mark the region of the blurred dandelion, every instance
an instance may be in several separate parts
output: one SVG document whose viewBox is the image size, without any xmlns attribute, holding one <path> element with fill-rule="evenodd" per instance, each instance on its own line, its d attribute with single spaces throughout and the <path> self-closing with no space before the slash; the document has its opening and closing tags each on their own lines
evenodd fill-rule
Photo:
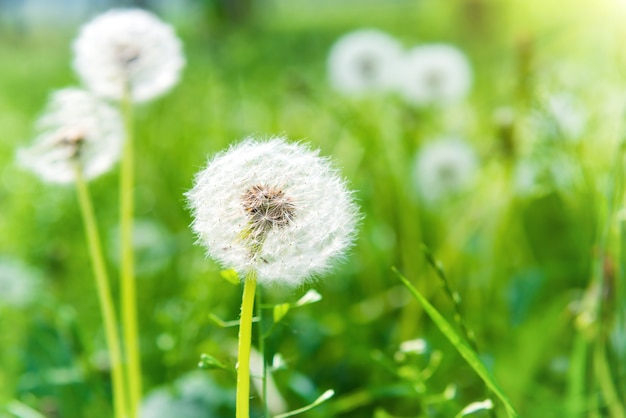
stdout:
<svg viewBox="0 0 626 418">
<path fill-rule="evenodd" d="M 78 165 L 87 180 L 107 172 L 120 157 L 124 137 L 122 121 L 117 111 L 88 92 L 77 88 L 67 88 L 54 92 L 43 114 L 36 122 L 37 135 L 32 146 L 18 151 L 18 160 L 25 167 L 31 170 L 43 180 L 55 183 L 73 183 L 76 177 L 74 165 Z"/>
<path fill-rule="evenodd" d="M 73 44 L 75 56 L 73 65 L 75 70 L 87 87 L 97 94 L 104 97 L 118 100 L 123 98 L 128 88 L 131 100 L 138 102 L 147 101 L 165 93 L 176 84 L 185 63 L 180 42 L 171 27 L 149 12 L 138 9 L 112 9 L 84 25 Z"/>
<path fill-rule="evenodd" d="M 165 93 L 177 83 L 185 63 L 181 43 L 170 26 L 145 10 L 137 9 L 112 9 L 84 25 L 73 44 L 74 56 L 74 68 L 85 85 L 97 94 L 107 98 L 119 100 L 122 109 L 127 137 L 124 148 L 120 172 L 121 302 L 127 360 L 131 415 L 137 410 L 142 391 L 142 382 L 136 301 L 135 264 L 133 251 L 134 185 L 134 155 L 133 102 L 144 102 L 155 98 Z"/>
<path fill-rule="evenodd" d="M 38 299 L 41 289 L 42 282 L 39 273 L 31 268 L 16 260 L 2 257 L 0 260 L 0 307 L 4 306 L 12 308 L 26 308 Z"/>
<path fill-rule="evenodd" d="M 470 90 L 472 83 L 472 69 L 464 53 L 455 47 L 443 44 L 430 44 L 416 47 L 407 52 L 402 63 L 398 84 L 399 93 L 409 102 L 417 106 L 438 105 L 449 105 L 460 101 L 466 97 Z"/>
<path fill-rule="evenodd" d="M 392 89 L 396 81 L 399 62 L 402 56 L 403 50 L 400 44 L 392 37 L 379 30 L 371 29 L 361 29 L 345 35 L 336 42 L 331 49 L 328 59 L 328 71 L 330 82 L 335 89 L 346 94 L 358 94 L 375 91 L 387 91 Z"/>
<path fill-rule="evenodd" d="M 445 197 L 455 195 L 465 190 L 472 182 L 478 167 L 477 157 L 471 147 L 465 142 L 459 139 L 451 138 L 444 138 L 424 145 L 419 151 L 416 158 L 414 170 L 414 179 L 421 195 L 427 202 L 433 203 Z"/>
<path fill-rule="evenodd" d="M 119 418 L 127 416 L 126 401 L 122 370 L 122 359 L 121 346 L 117 332 L 118 323 L 112 298 L 109 279 L 101 248 L 101 243 L 92 202 L 86 181 L 105 172 L 119 159 L 125 136 L 122 120 L 118 112 L 88 92 L 77 88 L 67 88 L 54 93 L 43 115 L 37 121 L 36 126 L 38 134 L 33 145 L 29 148 L 18 151 L 18 158 L 23 165 L 38 174 L 43 180 L 60 183 L 75 183 L 86 235 L 105 332 L 106 343 L 111 366 L 114 408 L 114 417 Z"/>
<path fill-rule="evenodd" d="M 280 283 L 294 286 L 329 270 L 352 244 L 358 219 L 358 210 L 351 193 L 328 160 L 301 144 L 288 142 L 283 138 L 275 137 L 264 142 L 249 138 L 210 160 L 206 168 L 196 176 L 194 188 L 186 194 L 194 215 L 192 228 L 208 251 L 209 256 L 218 260 L 223 267 L 234 269 L 244 278 L 252 269 L 256 272 L 258 281 L 265 284 Z"/>
<path fill-rule="evenodd" d="M 36 122 L 37 135 L 31 147 L 17 151 L 20 164 L 36 173 L 42 180 L 58 183 L 70 183 L 76 180 L 75 165 L 79 168 L 86 179 L 90 179 L 107 172 L 120 157 L 124 136 L 124 131 L 121 117 L 117 111 L 88 92 L 77 88 L 67 88 L 54 92 L 43 114 Z"/>
</svg>

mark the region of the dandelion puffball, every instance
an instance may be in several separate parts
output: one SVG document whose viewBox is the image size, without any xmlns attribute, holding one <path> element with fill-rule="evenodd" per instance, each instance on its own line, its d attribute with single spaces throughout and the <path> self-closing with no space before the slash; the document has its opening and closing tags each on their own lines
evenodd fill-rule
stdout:
<svg viewBox="0 0 626 418">
<path fill-rule="evenodd" d="M 427 202 L 433 203 L 445 197 L 457 194 L 466 189 L 471 183 L 478 168 L 477 159 L 474 152 L 467 143 L 458 139 L 444 138 L 424 145 L 418 152 L 415 164 L 414 178 L 420 193 Z"/>
<path fill-rule="evenodd" d="M 165 93 L 177 83 L 185 63 L 181 43 L 171 27 L 149 12 L 139 9 L 113 9 L 98 16 L 83 26 L 73 44 L 74 56 L 73 67 L 86 86 L 95 93 L 107 98 L 120 100 L 124 95 L 127 86 L 133 101 L 140 102 L 149 100 Z"/>
<path fill-rule="evenodd" d="M 58 183 L 70 183 L 76 180 L 76 167 L 81 170 L 86 179 L 93 178 L 104 173 L 110 169 L 120 156 L 125 135 L 122 120 L 119 112 L 87 91 L 75 88 L 67 88 L 54 92 L 43 114 L 36 122 L 37 135 L 31 147 L 17 151 L 20 164 L 36 173 L 42 180 Z"/>
<path fill-rule="evenodd" d="M 401 45 L 392 37 L 380 31 L 372 29 L 361 29 L 345 35 L 334 44 L 329 54 L 328 61 L 328 72 L 331 84 L 337 90 L 346 94 L 356 94 L 373 91 L 390 90 L 395 83 L 397 67 L 403 52 Z"/>
<path fill-rule="evenodd" d="M 359 218 L 358 209 L 346 184 L 327 159 L 300 143 L 289 143 L 284 138 L 274 137 L 264 142 L 249 138 L 209 160 L 207 167 L 196 176 L 194 187 L 186 194 L 193 213 L 192 228 L 210 256 L 226 268 L 235 269 L 241 278 L 254 271 L 259 282 L 264 284 L 279 283 L 295 286 L 329 270 L 353 243 Z"/>
<path fill-rule="evenodd" d="M 407 53 L 402 64 L 401 74 L 398 81 L 399 93 L 409 102 L 417 106 L 438 105 L 448 105 L 459 101 L 466 97 L 471 87 L 472 81 L 472 72 L 471 67 L 465 55 L 458 49 L 452 46 L 443 44 L 433 44 L 415 47 Z"/>
</svg>

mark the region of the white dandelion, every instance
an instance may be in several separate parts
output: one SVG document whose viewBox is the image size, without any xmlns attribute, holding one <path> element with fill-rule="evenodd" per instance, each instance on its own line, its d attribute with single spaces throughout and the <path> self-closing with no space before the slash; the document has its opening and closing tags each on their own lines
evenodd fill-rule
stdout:
<svg viewBox="0 0 626 418">
<path fill-rule="evenodd" d="M 132 100 L 138 102 L 147 101 L 165 93 L 178 82 L 185 60 L 182 54 L 182 47 L 171 26 L 163 22 L 149 12 L 139 9 L 112 9 L 84 25 L 73 44 L 74 54 L 74 68 L 86 86 L 97 94 L 107 98 L 120 100 L 128 87 Z"/>
<path fill-rule="evenodd" d="M 432 203 L 445 197 L 455 195 L 465 190 L 472 183 L 478 167 L 476 155 L 470 146 L 462 140 L 451 138 L 444 138 L 427 144 L 418 152 L 415 164 L 414 179 L 421 195 L 427 202 Z"/>
<path fill-rule="evenodd" d="M 472 72 L 470 64 L 465 55 L 458 48 L 440 43 L 415 47 L 406 54 L 402 66 L 402 73 L 399 78 L 398 83 L 399 93 L 409 102 L 417 106 L 438 105 L 449 105 L 460 101 L 466 97 L 470 90 L 472 83 Z"/>
<path fill-rule="evenodd" d="M 23 308 L 29 306 L 39 297 L 41 289 L 42 281 L 39 273 L 16 260 L 5 258 L 0 258 L 0 306 L 6 306 L 14 308 Z"/>
<path fill-rule="evenodd" d="M 75 181 L 75 166 L 77 165 L 87 180 L 107 172 L 120 157 L 124 136 L 123 122 L 119 113 L 113 108 L 88 92 L 77 88 L 66 88 L 55 92 L 51 97 L 43 114 L 36 122 L 37 134 L 31 147 L 18 150 L 18 159 L 21 164 L 35 173 L 43 180 L 58 183 L 70 183 Z"/>
<path fill-rule="evenodd" d="M 353 242 L 359 217 L 357 207 L 345 182 L 332 167 L 328 159 L 319 156 L 319 151 L 314 151 L 299 143 L 289 143 L 283 138 L 275 137 L 264 142 L 249 138 L 212 158 L 205 169 L 196 176 L 194 188 L 186 194 L 194 216 L 192 228 L 207 248 L 209 256 L 219 261 L 223 267 L 234 269 L 243 277 L 254 270 L 260 283 L 281 283 L 294 286 L 329 270 L 335 261 L 341 258 Z"/>
<path fill-rule="evenodd" d="M 331 84 L 337 90 L 346 94 L 357 94 L 374 91 L 386 91 L 392 88 L 396 79 L 398 64 L 402 56 L 403 50 L 400 44 L 392 37 L 378 30 L 372 29 L 361 29 L 345 35 L 336 42 L 331 49 L 328 59 L 328 72 Z"/>
</svg>

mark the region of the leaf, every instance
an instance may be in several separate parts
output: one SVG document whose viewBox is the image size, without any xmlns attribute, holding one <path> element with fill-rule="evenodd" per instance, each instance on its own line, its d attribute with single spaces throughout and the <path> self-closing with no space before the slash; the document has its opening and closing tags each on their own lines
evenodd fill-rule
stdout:
<svg viewBox="0 0 626 418">
<path fill-rule="evenodd" d="M 198 365 L 199 368 L 206 369 L 221 369 L 231 371 L 233 371 L 233 369 L 225 364 L 214 357 L 208 354 L 202 353 Z"/>
<path fill-rule="evenodd" d="M 510 418 L 517 418 L 520 416 L 493 376 L 480 359 L 478 355 L 455 329 L 401 273 L 394 267 L 392 267 L 393 272 L 398 276 L 411 293 L 418 301 L 435 324 L 461 355 L 481 378 L 492 392 L 501 400 L 505 407 Z"/>
<path fill-rule="evenodd" d="M 326 391 L 312 403 L 306 406 L 292 411 L 277 415 L 273 418 L 286 418 L 300 414 L 309 410 L 319 405 L 334 396 L 335 392 L 331 389 Z"/>
<path fill-rule="evenodd" d="M 317 302 L 321 300 L 322 300 L 322 296 L 316 291 L 312 289 L 311 289 L 305 293 L 294 305 L 295 307 L 299 307 Z"/>
<path fill-rule="evenodd" d="M 273 317 L 274 323 L 277 323 L 281 321 L 289 311 L 290 309 L 290 304 L 286 303 L 282 303 L 282 304 L 275 305 L 273 309 Z"/>
<path fill-rule="evenodd" d="M 241 282 L 238 275 L 236 271 L 231 269 L 226 269 L 228 270 L 222 270 L 220 273 L 221 277 L 232 284 L 237 285 Z"/>
<path fill-rule="evenodd" d="M 225 328 L 234 327 L 239 325 L 240 321 L 238 320 L 234 320 L 226 321 L 222 319 L 216 315 L 211 313 L 208 316 L 210 320 L 220 327 Z M 252 320 L 254 322 L 258 322 L 260 318 L 256 317 L 253 317 Z"/>
<path fill-rule="evenodd" d="M 479 411 L 484 410 L 489 410 L 493 409 L 493 403 L 490 398 L 483 401 L 470 403 L 465 407 L 457 414 L 455 418 L 460 418 Z"/>
</svg>

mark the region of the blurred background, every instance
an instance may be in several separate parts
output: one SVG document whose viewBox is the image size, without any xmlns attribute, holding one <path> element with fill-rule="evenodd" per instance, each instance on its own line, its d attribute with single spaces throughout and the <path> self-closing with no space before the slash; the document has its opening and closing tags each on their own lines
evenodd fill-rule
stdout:
<svg viewBox="0 0 626 418">
<path fill-rule="evenodd" d="M 208 354 L 233 369 L 238 328 L 222 326 L 214 319 L 237 320 L 242 288 L 224 279 L 219 266 L 205 256 L 189 228 L 191 218 L 183 196 L 208 157 L 247 136 L 285 135 L 291 139 L 308 141 L 331 159 L 355 191 L 364 216 L 356 246 L 345 262 L 317 282 L 295 289 L 267 288 L 261 292 L 270 319 L 272 304 L 294 303 L 313 287 L 323 299 L 292 309 L 276 324 L 266 321 L 266 359 L 274 365 L 274 413 L 304 407 L 329 388 L 337 394 L 302 417 L 454 417 L 473 402 L 494 399 L 495 411 L 476 411 L 472 416 L 507 416 L 479 378 L 422 311 L 390 269 L 395 265 L 453 323 L 455 308 L 421 249 L 425 243 L 445 269 L 449 285 L 461 295 L 462 320 L 473 333 L 479 354 L 524 417 L 617 417 L 626 400 L 626 354 L 623 204 L 626 3 L 622 0 L 573 1 L 508 0 L 282 0 L 92 1 L 0 0 L 0 417 L 111 417 L 109 373 L 99 310 L 74 187 L 45 184 L 16 164 L 15 151 L 31 143 L 33 124 L 53 90 L 80 84 L 71 67 L 71 44 L 82 24 L 113 6 L 146 7 L 173 26 L 183 43 L 187 64 L 179 84 L 167 95 L 136 109 L 136 242 L 142 359 L 146 397 L 142 417 L 234 417 L 235 376 L 230 370 L 197 368 L 201 354 Z M 405 50 L 434 43 L 452 45 L 464 54 L 471 68 L 471 88 L 463 99 L 449 105 L 415 106 L 396 92 L 345 94 L 329 83 L 328 55 L 335 42 L 349 32 L 365 28 L 377 29 L 395 38 Z M 448 137 L 461 141 L 473 151 L 471 181 L 449 191 L 440 183 L 423 185 L 417 164 L 428 145 Z M 89 183 L 112 277 L 117 275 L 118 169 Z M 253 394 L 253 417 L 263 416 L 258 394 Z M 426 198 L 424 188 L 442 188 L 442 196 Z"/>
</svg>

